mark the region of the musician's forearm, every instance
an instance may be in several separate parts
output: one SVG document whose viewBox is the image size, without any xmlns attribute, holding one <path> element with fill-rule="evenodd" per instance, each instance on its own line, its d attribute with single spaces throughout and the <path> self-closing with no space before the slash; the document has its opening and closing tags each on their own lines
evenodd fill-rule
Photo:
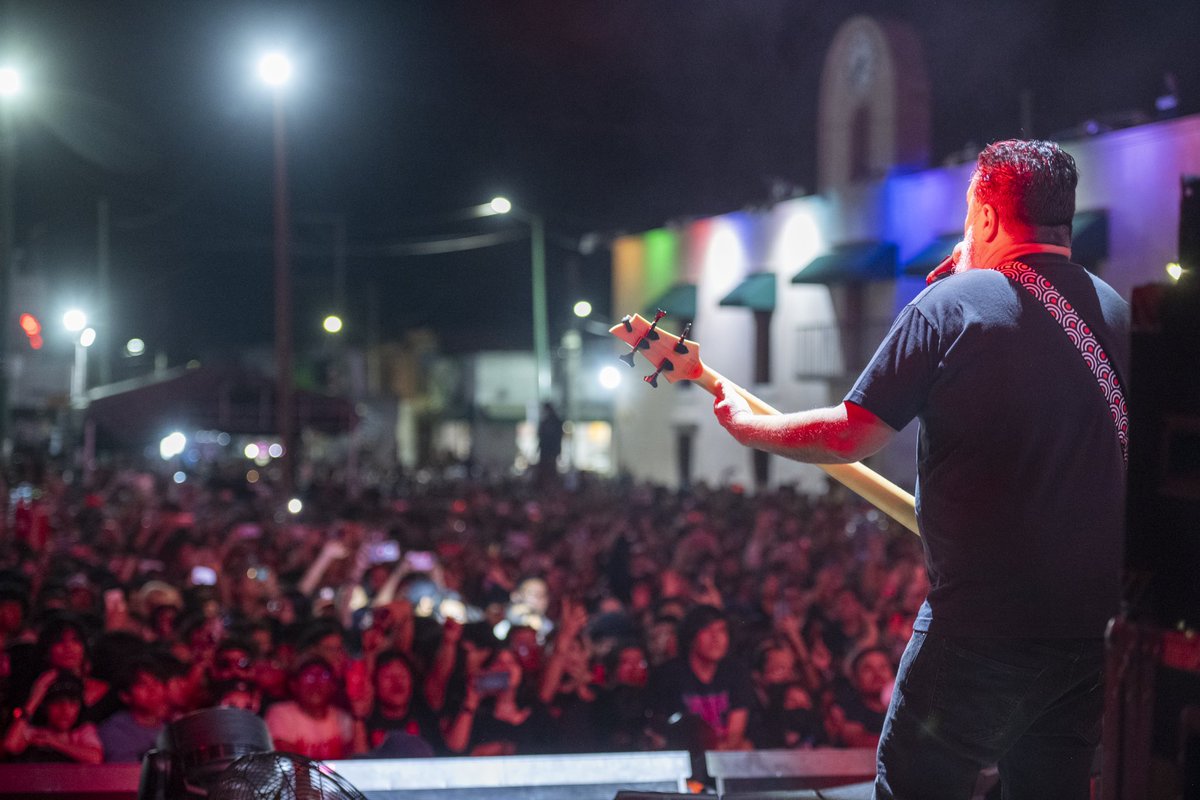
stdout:
<svg viewBox="0 0 1200 800">
<path fill-rule="evenodd" d="M 838 406 L 786 414 L 772 413 L 753 413 L 751 406 L 734 385 L 719 380 L 714 386 L 714 412 L 721 425 L 742 444 L 799 461 L 820 464 L 846 464 L 861 460 L 882 448 L 896 432 L 867 409 L 847 400 Z"/>
<path fill-rule="evenodd" d="M 824 464 L 851 463 L 868 455 L 848 424 L 841 408 L 825 408 L 808 411 L 771 416 L 737 413 L 725 427 L 741 444 L 802 462 Z"/>
</svg>

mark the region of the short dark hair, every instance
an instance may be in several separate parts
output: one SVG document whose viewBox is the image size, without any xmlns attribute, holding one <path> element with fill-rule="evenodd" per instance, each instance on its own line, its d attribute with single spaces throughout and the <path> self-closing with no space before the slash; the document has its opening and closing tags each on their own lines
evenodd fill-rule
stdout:
<svg viewBox="0 0 1200 800">
<path fill-rule="evenodd" d="M 1064 228 L 1069 239 L 1071 223 L 1075 212 L 1075 192 L 1079 175 L 1073 157 L 1053 142 L 1036 140 L 1005 140 L 991 143 L 979 154 L 974 172 L 976 202 L 995 206 L 1001 214 L 1033 228 Z"/>
<path fill-rule="evenodd" d="M 308 624 L 297 643 L 297 650 L 304 651 L 319 645 L 320 641 L 332 635 L 337 635 L 345 644 L 346 632 L 342 625 L 335 620 L 319 619 Z"/>
<path fill-rule="evenodd" d="M 242 638 L 234 636 L 230 636 L 223 639 L 217 646 L 213 655 L 219 655 L 225 652 L 232 651 L 241 651 L 245 652 L 253 659 L 259 658 L 259 650 L 256 643 L 247 638 Z"/>
<path fill-rule="evenodd" d="M 385 666 L 394 662 L 400 662 L 407 669 L 414 684 L 419 680 L 417 668 L 413 660 L 406 654 L 402 651 L 395 649 L 389 649 L 379 654 L 376 658 L 374 666 L 374 673 L 373 677 L 378 675 L 380 670 Z"/>
<path fill-rule="evenodd" d="M 720 609 L 710 605 L 701 604 L 691 609 L 679 623 L 677 636 L 679 653 L 686 656 L 690 651 L 692 642 L 701 631 L 718 621 L 728 621 L 725 613 Z"/>
<path fill-rule="evenodd" d="M 160 682 L 165 683 L 170 677 L 168 670 L 159 658 L 147 653 L 138 656 L 128 662 L 121 674 L 117 678 L 116 684 L 119 693 L 129 692 L 137 680 L 139 673 L 143 673 L 151 676 Z"/>
</svg>

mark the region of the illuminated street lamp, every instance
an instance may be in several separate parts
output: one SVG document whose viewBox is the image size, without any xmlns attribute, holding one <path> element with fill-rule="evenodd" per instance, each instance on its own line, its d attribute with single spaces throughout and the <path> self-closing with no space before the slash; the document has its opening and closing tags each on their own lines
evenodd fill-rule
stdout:
<svg viewBox="0 0 1200 800">
<path fill-rule="evenodd" d="M 0 67 L 0 97 L 12 97 L 20 94 L 23 89 L 23 83 L 21 73 L 11 66 Z"/>
<path fill-rule="evenodd" d="M 339 315 L 334 314 L 326 316 L 323 322 L 323 329 L 330 334 L 336 334 L 341 332 L 343 328 L 343 322 Z"/>
<path fill-rule="evenodd" d="M 537 380 L 537 399 L 539 406 L 549 399 L 551 375 L 548 335 L 548 324 L 545 270 L 545 240 L 544 221 L 540 215 L 516 209 L 506 197 L 496 197 L 488 204 L 493 214 L 511 214 L 529 225 L 531 236 L 531 260 L 534 350 Z"/>
<path fill-rule="evenodd" d="M 260 79 L 269 86 L 276 88 L 286 85 L 290 80 L 294 71 L 292 63 L 285 53 L 275 51 L 263 55 L 259 60 L 257 68 Z"/>
<path fill-rule="evenodd" d="M 276 388 L 276 408 L 278 432 L 285 445 L 285 455 L 280 464 L 284 491 L 290 492 L 294 478 L 292 456 L 293 446 L 292 331 L 291 327 L 292 315 L 291 282 L 290 278 L 286 157 L 283 89 L 291 80 L 293 69 L 290 59 L 282 52 L 271 52 L 261 57 L 258 63 L 258 73 L 261 80 L 272 89 L 273 103 L 274 169 L 274 265 Z"/>
<path fill-rule="evenodd" d="M 67 331 L 74 334 L 78 334 L 86 328 L 87 324 L 87 314 L 78 308 L 72 308 L 65 312 L 63 316 L 63 324 Z"/>
</svg>

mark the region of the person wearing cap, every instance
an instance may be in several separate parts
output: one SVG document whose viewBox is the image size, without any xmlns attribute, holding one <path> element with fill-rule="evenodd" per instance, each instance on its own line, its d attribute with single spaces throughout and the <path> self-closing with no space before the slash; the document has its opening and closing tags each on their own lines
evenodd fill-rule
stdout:
<svg viewBox="0 0 1200 800">
<path fill-rule="evenodd" d="M 13 713 L 13 719 L 4 739 L 4 751 L 16 760 L 27 761 L 62 761 L 89 764 L 100 764 L 103 758 L 102 745 L 95 726 L 83 718 L 83 683 L 75 676 L 53 669 L 45 672 L 37 679 L 25 704 L 16 708 Z"/>
</svg>

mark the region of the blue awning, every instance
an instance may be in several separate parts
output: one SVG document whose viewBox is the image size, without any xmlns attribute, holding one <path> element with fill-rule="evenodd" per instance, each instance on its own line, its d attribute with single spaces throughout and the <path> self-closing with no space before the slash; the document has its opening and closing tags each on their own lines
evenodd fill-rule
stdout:
<svg viewBox="0 0 1200 800">
<path fill-rule="evenodd" d="M 689 283 L 681 283 L 672 287 L 645 308 L 645 316 L 652 318 L 658 309 L 663 310 L 667 316 L 674 319 L 695 320 L 697 302 L 696 297 L 696 285 Z"/>
<path fill-rule="evenodd" d="M 865 282 L 894 279 L 896 275 L 897 259 L 897 245 L 889 242 L 871 241 L 839 245 L 830 252 L 813 260 L 790 280 L 795 284 L 823 284 Z"/>
<path fill-rule="evenodd" d="M 761 272 L 748 276 L 718 303 L 722 306 L 745 307 L 755 311 L 774 311 L 776 303 L 776 275 L 771 272 Z"/>
<path fill-rule="evenodd" d="M 903 275 L 909 276 L 924 277 L 936 267 L 948 256 L 952 253 L 954 247 L 962 238 L 962 231 L 940 235 L 904 265 Z"/>
</svg>

